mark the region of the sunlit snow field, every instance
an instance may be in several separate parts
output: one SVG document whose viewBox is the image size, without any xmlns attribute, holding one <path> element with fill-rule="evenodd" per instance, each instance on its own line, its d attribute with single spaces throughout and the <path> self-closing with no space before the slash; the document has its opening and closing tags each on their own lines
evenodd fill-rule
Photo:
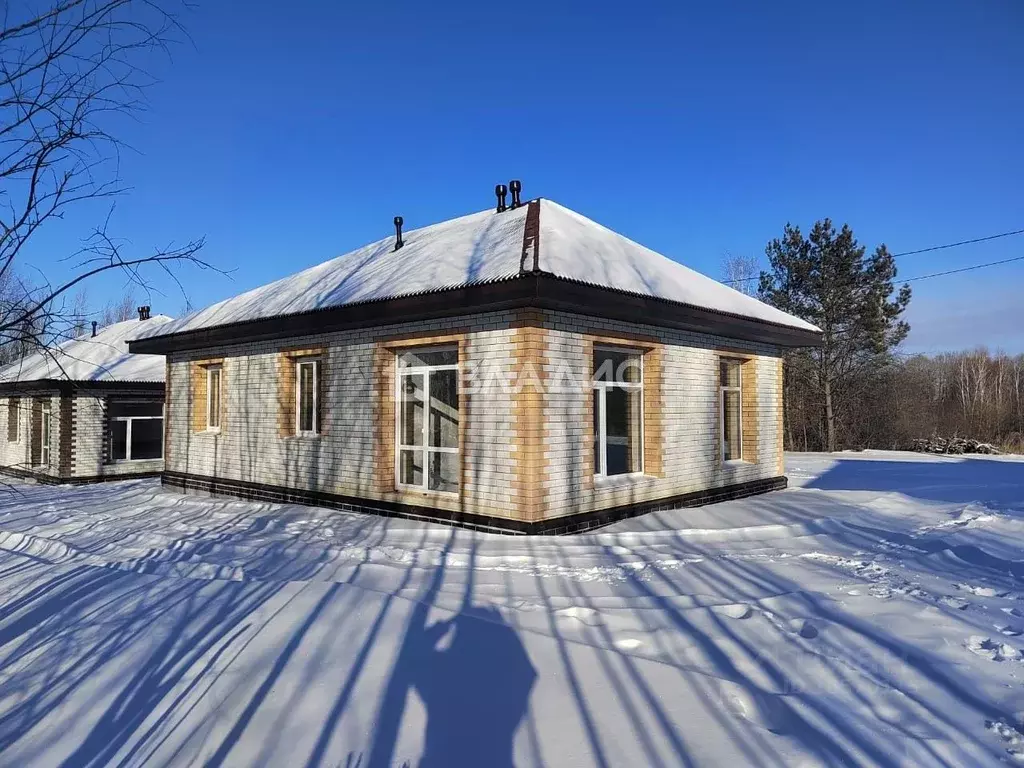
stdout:
<svg viewBox="0 0 1024 768">
<path fill-rule="evenodd" d="M 1016 458 L 950 458 L 867 451 L 837 455 L 789 454 L 790 490 L 714 506 L 647 515 L 583 536 L 515 538 L 313 508 L 181 496 L 147 480 L 81 487 L 14 486 L 0 491 L 0 766 L 212 765 L 237 766 L 553 766 L 822 765 L 977 766 L 1024 762 L 1024 463 Z"/>
</svg>

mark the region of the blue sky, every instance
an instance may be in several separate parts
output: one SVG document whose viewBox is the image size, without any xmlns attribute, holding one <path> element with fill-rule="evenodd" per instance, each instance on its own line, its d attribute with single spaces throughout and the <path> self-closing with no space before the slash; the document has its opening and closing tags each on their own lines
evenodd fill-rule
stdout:
<svg viewBox="0 0 1024 768">
<path fill-rule="evenodd" d="M 827 3 L 816 2 L 634 3 L 574 2 L 317 3 L 252 1 L 244 4 L 203 2 L 184 16 L 192 41 L 149 67 L 159 78 L 147 114 L 120 129 L 135 151 L 123 155 L 120 172 L 134 190 L 118 202 L 113 229 L 139 249 L 206 236 L 205 258 L 234 273 L 231 278 L 192 271 L 183 274 L 193 304 L 201 307 L 390 234 L 395 213 L 412 228 L 489 207 L 495 183 L 521 177 L 525 197 L 546 196 L 716 278 L 725 252 L 755 254 L 790 221 L 807 227 L 820 216 L 851 224 L 862 243 L 903 251 L 1024 227 L 1024 4 L 1018 0 Z M 983 345 L 1024 352 L 1023 263 L 914 283 L 909 352 Z M 1024 235 L 985 244 L 902 258 L 899 264 L 903 278 L 1024 254 Z M 51 261 L 74 246 L 100 211 L 82 210 L 48 230 L 29 256 L 55 277 L 62 267 Z M 164 278 L 153 310 L 178 314 L 183 302 Z M 89 296 L 96 305 L 122 292 L 120 279 L 93 282 Z"/>
</svg>

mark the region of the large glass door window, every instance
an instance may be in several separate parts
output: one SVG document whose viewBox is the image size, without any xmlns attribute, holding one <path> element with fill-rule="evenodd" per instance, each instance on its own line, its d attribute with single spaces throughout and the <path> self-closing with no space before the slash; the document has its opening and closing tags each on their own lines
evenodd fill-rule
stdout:
<svg viewBox="0 0 1024 768">
<path fill-rule="evenodd" d="M 642 355 L 634 351 L 615 349 L 595 348 L 593 358 L 593 384 L 594 474 L 600 477 L 643 473 L 643 378 Z"/>
<path fill-rule="evenodd" d="M 396 401 L 398 405 L 397 434 L 396 438 L 397 482 L 400 487 L 455 493 L 459 491 L 459 382 L 458 351 L 456 346 L 405 351 L 399 354 L 397 362 L 398 367 Z"/>
<path fill-rule="evenodd" d="M 158 402 L 109 401 L 108 407 L 110 443 L 109 450 L 110 459 L 115 462 L 160 459 L 163 455 L 163 404 Z"/>
</svg>

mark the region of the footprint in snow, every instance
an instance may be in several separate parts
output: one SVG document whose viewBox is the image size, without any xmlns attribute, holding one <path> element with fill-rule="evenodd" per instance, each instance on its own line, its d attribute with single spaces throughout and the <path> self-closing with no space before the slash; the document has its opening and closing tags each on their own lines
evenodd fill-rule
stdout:
<svg viewBox="0 0 1024 768">
<path fill-rule="evenodd" d="M 1000 720 L 996 721 L 986 720 L 985 725 L 987 730 L 997 736 L 1003 743 L 1007 753 L 1014 762 L 1024 763 L 1024 734 L 1012 725 Z"/>
<path fill-rule="evenodd" d="M 976 596 L 983 597 L 1002 597 L 1007 593 L 999 593 L 996 589 L 989 587 L 974 586 L 966 584 L 954 583 L 954 588 L 965 591 Z"/>
<path fill-rule="evenodd" d="M 971 636 L 966 643 L 967 649 L 975 654 L 998 662 L 1009 661 L 1021 661 L 1022 653 L 1012 646 L 983 636 Z"/>
<path fill-rule="evenodd" d="M 753 611 L 751 606 L 744 604 L 725 604 L 725 605 L 712 606 L 711 610 L 716 614 L 739 620 L 746 619 L 752 615 Z"/>
<path fill-rule="evenodd" d="M 1014 637 L 1020 636 L 1024 633 L 1024 629 L 1017 626 L 1009 625 L 999 627 L 997 624 L 997 628 L 1002 635 Z"/>
<path fill-rule="evenodd" d="M 815 639 L 819 634 L 819 629 L 814 623 L 807 619 L 799 618 L 788 622 L 790 629 L 805 639 Z"/>
<path fill-rule="evenodd" d="M 728 681 L 719 681 L 719 697 L 725 710 L 734 716 L 776 734 L 785 734 L 793 729 L 792 713 L 781 698 L 757 689 Z"/>
<path fill-rule="evenodd" d="M 1018 618 L 1024 618 L 1024 613 L 1020 609 L 1009 607 L 1005 607 L 1000 610 L 1008 614 Z"/>
<path fill-rule="evenodd" d="M 959 610 L 965 610 L 969 607 L 969 602 L 961 598 L 950 596 L 944 596 L 939 598 L 938 602 L 949 607 Z"/>
</svg>

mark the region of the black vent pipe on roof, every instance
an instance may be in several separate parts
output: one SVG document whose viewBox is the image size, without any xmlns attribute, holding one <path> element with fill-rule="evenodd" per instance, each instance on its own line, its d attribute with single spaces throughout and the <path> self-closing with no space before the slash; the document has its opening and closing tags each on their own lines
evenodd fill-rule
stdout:
<svg viewBox="0 0 1024 768">
<path fill-rule="evenodd" d="M 150 306 L 146 305 L 137 308 L 138 313 L 140 322 L 142 321 L 150 319 Z"/>
<path fill-rule="evenodd" d="M 92 337 L 96 337 L 97 333 L 97 329 L 98 323 L 97 321 L 92 321 Z"/>
<path fill-rule="evenodd" d="M 522 185 L 520 180 L 512 180 L 509 184 L 509 189 L 512 194 L 511 208 L 515 209 L 521 206 L 520 193 L 521 193 Z"/>
<path fill-rule="evenodd" d="M 404 222 L 403 216 L 394 216 L 394 224 L 396 232 L 396 240 L 394 250 L 396 251 L 403 247 L 404 243 L 402 233 L 402 229 Z"/>
<path fill-rule="evenodd" d="M 498 184 L 495 188 L 495 192 L 497 199 L 497 206 L 496 211 L 499 213 L 503 212 L 507 209 L 506 198 L 508 190 L 504 184 Z"/>
</svg>

